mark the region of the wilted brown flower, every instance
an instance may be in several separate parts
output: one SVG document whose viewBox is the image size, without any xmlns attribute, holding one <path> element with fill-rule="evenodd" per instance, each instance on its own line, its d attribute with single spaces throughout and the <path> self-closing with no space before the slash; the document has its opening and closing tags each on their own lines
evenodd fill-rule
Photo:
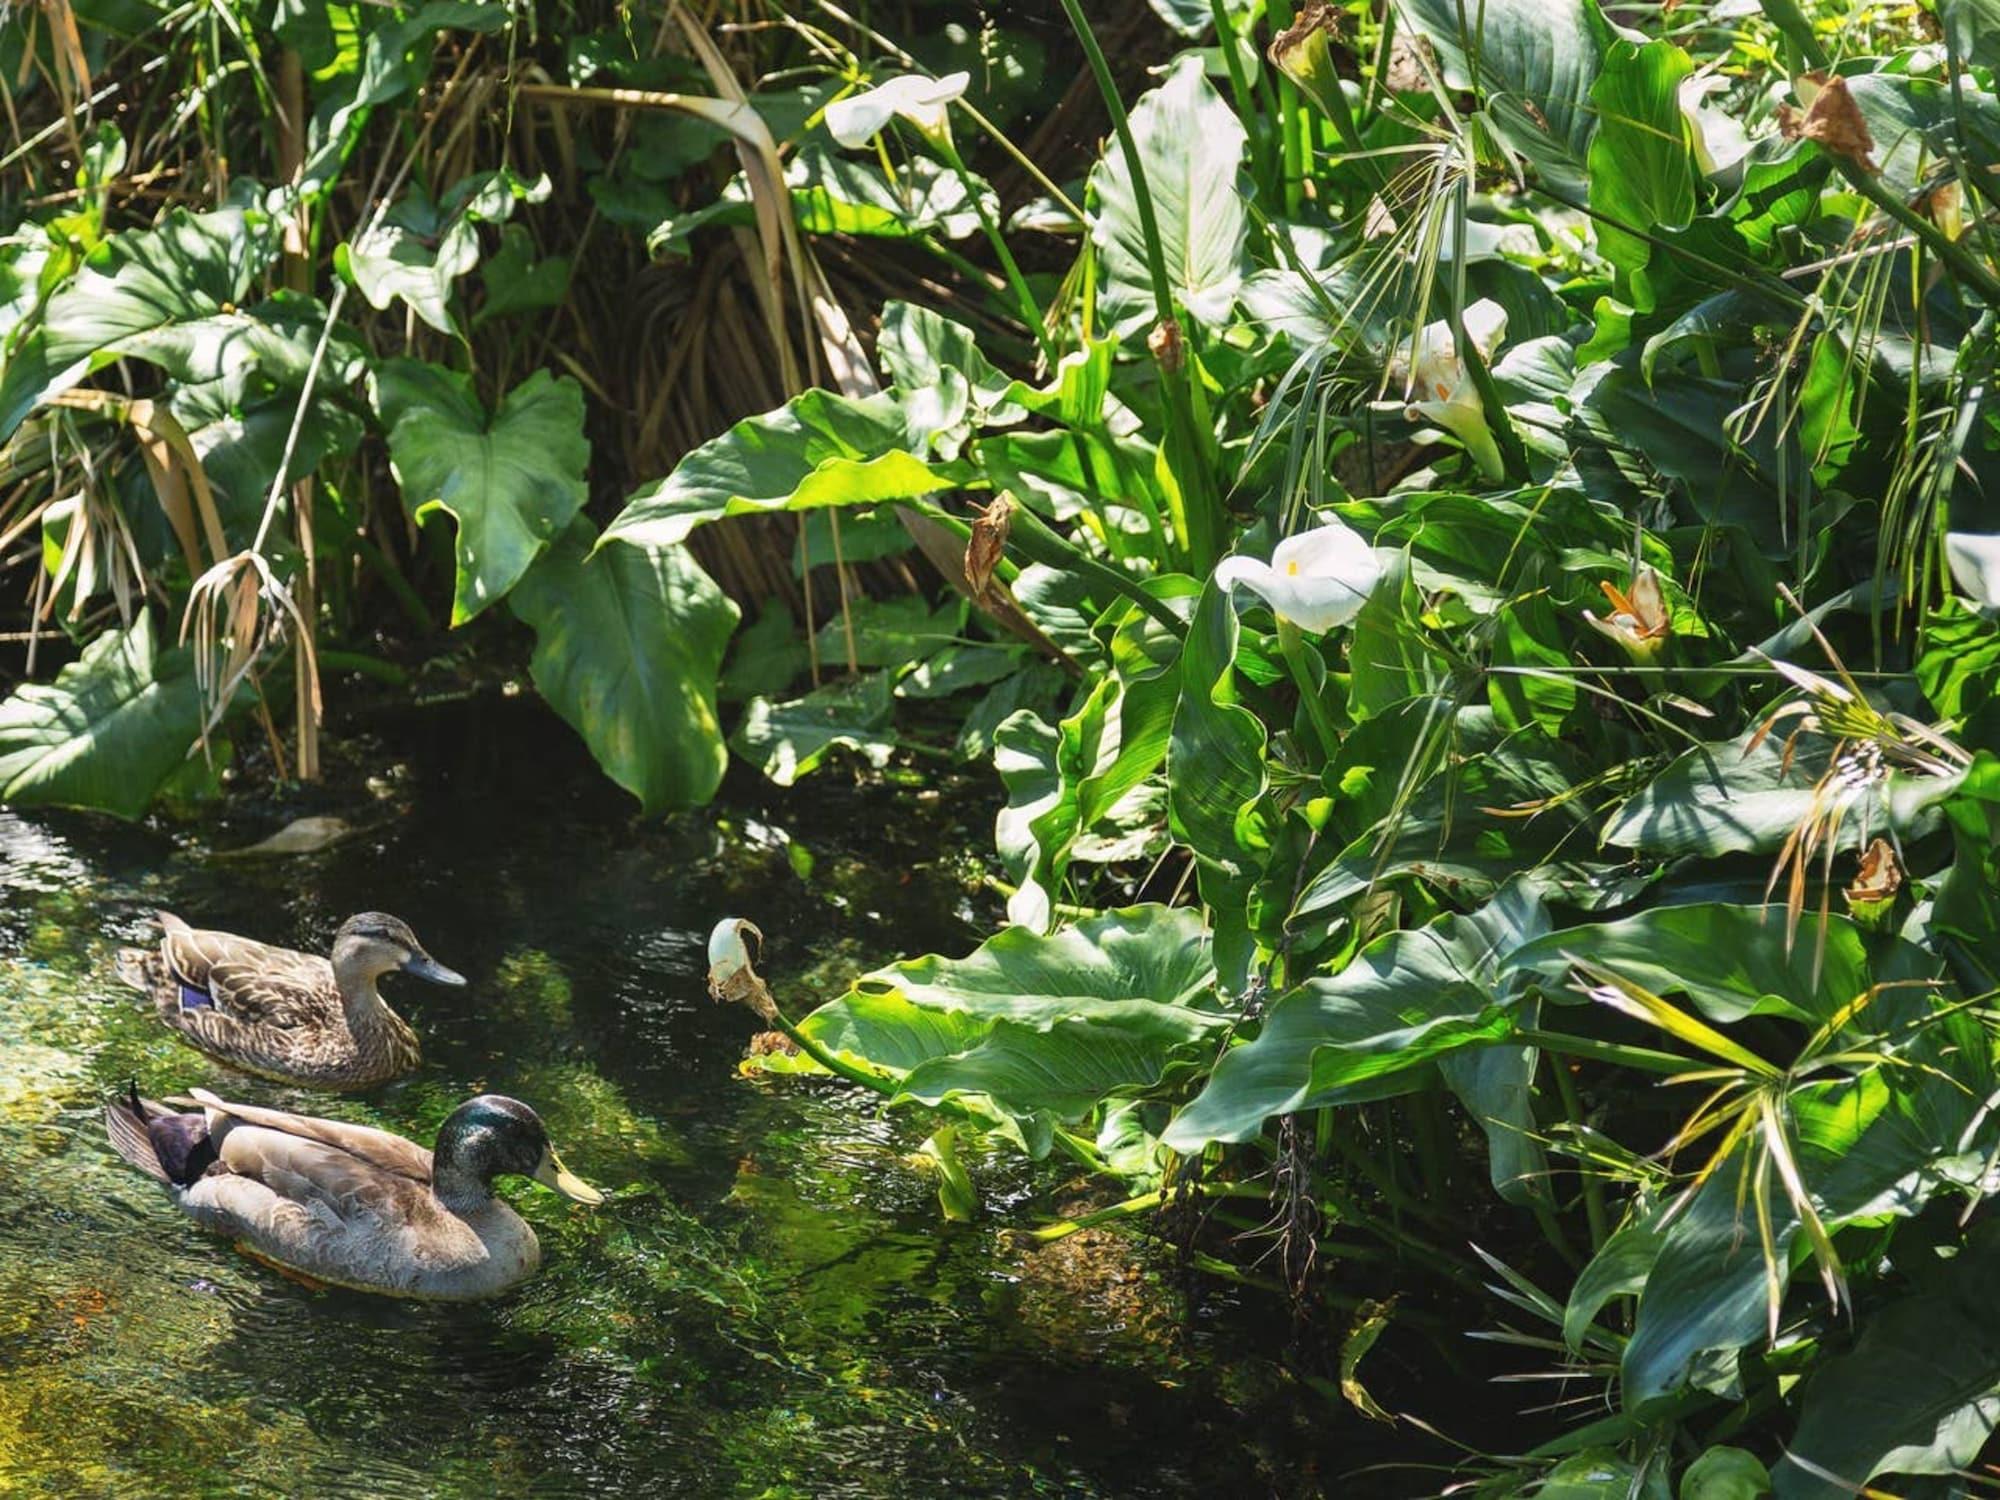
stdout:
<svg viewBox="0 0 2000 1500">
<path fill-rule="evenodd" d="M 1420 36 L 1411 37 L 1399 31 L 1392 37 L 1384 82 L 1389 90 L 1397 93 L 1420 92 L 1428 90 L 1435 68 L 1434 54 L 1427 38 Z"/>
<path fill-rule="evenodd" d="M 1660 575 L 1649 565 L 1641 565 L 1634 573 L 1628 593 L 1607 580 L 1599 584 L 1614 609 L 1606 619 L 1584 610 L 1585 621 L 1620 645 L 1636 664 L 1650 663 L 1671 638 L 1671 619 L 1667 609 Z"/>
<path fill-rule="evenodd" d="M 1861 855 L 1857 874 L 1844 893 L 1851 914 L 1859 921 L 1868 924 L 1878 921 L 1887 915 L 1904 883 L 1904 872 L 1894 848 L 1886 838 L 1876 837 Z"/>
<path fill-rule="evenodd" d="M 1330 42 L 1338 36 L 1338 16 L 1333 6 L 1323 3 L 1309 3 L 1299 11 L 1292 25 L 1275 36 L 1267 52 L 1270 61 L 1303 90 L 1317 99 L 1325 90 L 1340 87 L 1330 53 Z"/>
<path fill-rule="evenodd" d="M 994 584 L 994 574 L 1002 558 L 1010 532 L 1013 501 L 1003 493 L 981 510 L 974 519 L 964 558 L 964 572 L 975 599 L 985 602 Z"/>
<path fill-rule="evenodd" d="M 1871 173 L 1880 171 L 1872 158 L 1875 143 L 1843 77 L 1815 70 L 1801 75 L 1794 82 L 1794 89 L 1806 106 L 1803 112 L 1786 105 L 1779 110 L 1780 133 L 1787 139 L 1805 139 Z"/>
</svg>

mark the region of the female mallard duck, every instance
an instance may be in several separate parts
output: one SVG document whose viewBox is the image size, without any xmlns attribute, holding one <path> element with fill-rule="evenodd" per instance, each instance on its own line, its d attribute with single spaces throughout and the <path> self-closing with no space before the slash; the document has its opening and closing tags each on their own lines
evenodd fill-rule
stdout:
<svg viewBox="0 0 2000 1500">
<path fill-rule="evenodd" d="M 178 1112 L 139 1096 L 135 1088 L 106 1107 L 110 1142 L 127 1161 L 171 1187 L 180 1206 L 202 1227 L 231 1237 L 252 1254 L 316 1280 L 359 1290 L 430 1300 L 469 1300 L 496 1295 L 533 1273 L 541 1254 L 534 1230 L 491 1190 L 500 1174 L 526 1175 L 583 1204 L 601 1204 L 604 1196 L 563 1168 L 535 1111 L 512 1098 L 481 1094 L 458 1107 L 441 1125 L 434 1153 L 392 1132 L 227 1102 L 199 1088 L 192 1091 L 200 1112 Z"/>
<path fill-rule="evenodd" d="M 350 917 L 336 933 L 330 960 L 224 933 L 193 929 L 172 913 L 157 913 L 164 934 L 158 950 L 124 949 L 118 955 L 119 977 L 151 997 L 162 1020 L 205 1054 L 249 1072 L 282 1081 L 335 1090 L 367 1088 L 415 1068 L 420 1052 L 414 1032 L 378 995 L 379 977 L 397 969 L 439 984 L 464 985 L 463 977 L 430 958 L 405 922 L 380 912 Z"/>
</svg>

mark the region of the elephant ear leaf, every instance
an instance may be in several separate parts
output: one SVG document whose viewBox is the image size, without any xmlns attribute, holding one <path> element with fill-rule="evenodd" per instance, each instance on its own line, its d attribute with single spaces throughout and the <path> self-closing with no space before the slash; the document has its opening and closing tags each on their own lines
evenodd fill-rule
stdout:
<svg viewBox="0 0 2000 1500">
<path fill-rule="evenodd" d="M 1877 1474 L 1954 1474 L 1972 1465 L 2000 1418 L 2000 1318 L 1990 1294 L 2000 1257 L 1990 1239 L 1940 1263 L 1930 1285 L 1875 1312 L 1851 1351 L 1829 1362 L 1806 1386 L 1799 1431 L 1772 1477 L 1780 1500 L 1861 1494 Z"/>
<path fill-rule="evenodd" d="M 151 618 L 143 612 L 129 629 L 103 632 L 49 684 L 25 684 L 0 705 L 0 798 L 13 805 L 51 805 L 102 810 L 130 820 L 142 816 L 155 793 L 183 765 L 200 731 L 202 707 L 188 652 L 178 649 L 158 653 Z"/>
<path fill-rule="evenodd" d="M 515 588 L 509 607 L 537 632 L 530 674 L 545 700 L 580 734 L 607 775 L 639 799 L 646 813 L 707 802 L 720 782 L 727 758 L 715 703 L 721 661 L 739 612 L 683 547 L 598 546 L 590 521 L 579 517 Z"/>
<path fill-rule="evenodd" d="M 568 525 L 585 501 L 589 444 L 583 433 L 583 394 L 574 382 L 539 369 L 504 397 L 489 417 L 463 379 L 432 364 L 400 359 L 386 362 L 375 376 L 375 404 L 388 433 L 391 459 L 409 514 L 419 523 L 440 509 L 456 521 L 456 578 L 451 624 L 463 625 L 512 590 L 546 548 Z"/>
<path fill-rule="evenodd" d="M 1590 96 L 1614 33 L 1593 0 L 1493 0 L 1471 8 L 1450 0 L 1404 0 L 1398 10 L 1434 47 L 1450 87 L 1474 87 L 1484 98 L 1487 117 L 1508 145 L 1550 186 L 1579 199 L 1588 191 L 1588 148 L 1597 122 Z"/>
</svg>

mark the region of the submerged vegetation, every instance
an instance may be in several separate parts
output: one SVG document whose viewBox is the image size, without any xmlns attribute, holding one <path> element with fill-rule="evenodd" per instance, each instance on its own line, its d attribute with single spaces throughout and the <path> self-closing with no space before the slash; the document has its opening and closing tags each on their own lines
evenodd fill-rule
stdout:
<svg viewBox="0 0 2000 1500">
<path fill-rule="evenodd" d="M 920 1156 L 948 1220 L 981 1213 L 980 1165 L 996 1147 L 1075 1169 L 1097 1206 L 1031 1234 L 1109 1227 L 1163 1238 L 1191 1269 L 1290 1304 L 1300 1397 L 1452 1433 L 1451 1407 L 1389 1412 L 1370 1393 L 1367 1357 L 1428 1287 L 1486 1287 L 1483 1320 L 1536 1391 L 1515 1446 L 1408 1483 L 1501 1496 L 1815 1496 L 1963 1481 L 2000 1414 L 1990 1194 L 2000 1182 L 2000 412 L 1991 393 L 2000 346 L 2000 21 L 1988 0 L 1886 6 L 1405 0 L 1011 7 L 612 7 L 39 0 L 0 35 L 13 142 L 0 164 L 0 530 L 28 676 L 0 708 L 0 797 L 137 816 L 251 779 L 310 779 L 343 694 L 441 696 L 520 671 L 646 813 L 707 802 L 734 756 L 772 780 L 990 764 L 1001 928 L 970 954 L 895 962 L 794 1021 L 775 941 L 752 1072 L 836 1075 L 934 1126 Z M 740 999 L 753 956 L 733 921 L 718 932 L 718 991 Z"/>
</svg>

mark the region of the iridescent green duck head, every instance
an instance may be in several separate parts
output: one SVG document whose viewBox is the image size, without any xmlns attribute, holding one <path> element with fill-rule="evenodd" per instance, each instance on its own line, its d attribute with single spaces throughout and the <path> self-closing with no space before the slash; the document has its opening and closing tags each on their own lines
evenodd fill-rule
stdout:
<svg viewBox="0 0 2000 1500">
<path fill-rule="evenodd" d="M 505 1096 L 485 1094 L 461 1104 L 440 1127 L 434 1152 L 433 1187 L 447 1206 L 459 1212 L 490 1199 L 493 1179 L 504 1174 L 528 1177 L 583 1205 L 603 1204 L 603 1194 L 569 1172 L 561 1162 L 538 1115 L 526 1104 Z"/>
<path fill-rule="evenodd" d="M 464 986 L 465 978 L 431 958 L 406 922 L 385 913 L 367 912 L 350 917 L 338 930 L 332 946 L 331 961 L 337 973 L 371 980 L 398 970 L 439 985 Z"/>
</svg>

